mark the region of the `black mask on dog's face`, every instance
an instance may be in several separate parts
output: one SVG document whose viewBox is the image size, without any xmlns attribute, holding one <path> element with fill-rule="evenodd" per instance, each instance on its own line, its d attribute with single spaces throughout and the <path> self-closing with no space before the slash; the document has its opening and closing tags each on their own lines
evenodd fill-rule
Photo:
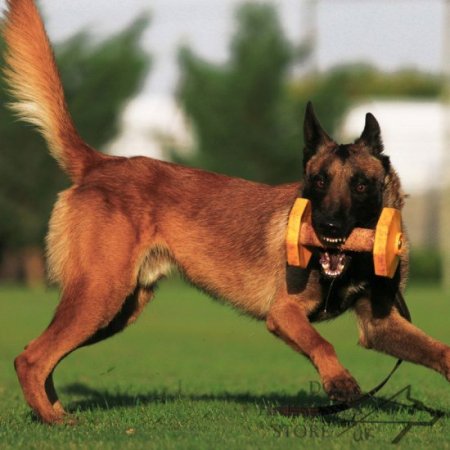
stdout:
<svg viewBox="0 0 450 450">
<path fill-rule="evenodd" d="M 355 227 L 374 228 L 383 207 L 383 191 L 386 174 L 389 167 L 389 159 L 382 154 L 383 148 L 379 126 L 374 116 L 369 113 L 366 117 L 365 127 L 360 137 L 352 144 L 339 145 L 323 130 L 315 115 L 311 104 L 309 102 L 306 112 L 304 126 L 305 147 L 304 154 L 304 177 L 305 181 L 302 196 L 310 200 L 312 208 L 312 224 L 319 238 L 332 249 L 342 244 Z M 321 263 L 326 275 L 333 277 L 341 275 L 348 263 L 347 256 L 337 250 L 324 252 L 321 256 Z"/>
</svg>

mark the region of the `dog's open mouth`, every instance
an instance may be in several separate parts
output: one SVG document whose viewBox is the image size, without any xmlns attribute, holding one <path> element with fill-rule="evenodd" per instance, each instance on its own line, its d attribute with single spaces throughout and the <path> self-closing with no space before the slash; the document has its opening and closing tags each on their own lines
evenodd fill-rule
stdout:
<svg viewBox="0 0 450 450">
<path fill-rule="evenodd" d="M 319 260 L 323 273 L 330 278 L 336 278 L 342 275 L 345 271 L 350 261 L 351 257 L 340 250 L 339 246 L 345 242 L 345 238 L 332 238 L 322 237 L 322 241 L 329 247 L 323 251 L 321 251 Z"/>
<path fill-rule="evenodd" d="M 328 251 L 321 252 L 319 261 L 321 265 L 323 273 L 328 277 L 333 278 L 337 278 L 343 274 L 348 264 L 350 257 L 344 253 L 339 252 L 335 250 L 326 250 Z"/>
</svg>

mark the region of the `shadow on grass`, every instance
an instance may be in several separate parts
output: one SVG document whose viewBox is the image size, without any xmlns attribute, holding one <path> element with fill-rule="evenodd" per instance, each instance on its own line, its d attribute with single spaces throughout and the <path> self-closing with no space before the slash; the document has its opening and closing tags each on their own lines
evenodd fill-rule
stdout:
<svg viewBox="0 0 450 450">
<path fill-rule="evenodd" d="M 268 414 L 274 413 L 274 409 L 280 406 L 301 407 L 321 406 L 328 405 L 329 401 L 322 395 L 301 391 L 295 395 L 289 395 L 273 392 L 261 395 L 257 395 L 247 392 L 235 393 L 225 392 L 210 394 L 193 394 L 185 393 L 180 389 L 171 391 L 161 390 L 152 390 L 142 394 L 134 395 L 106 390 L 94 389 L 83 383 L 73 383 L 62 388 L 63 393 L 83 398 L 71 402 L 68 409 L 72 412 L 96 409 L 105 410 L 151 404 L 161 404 L 179 401 L 222 401 L 258 407 L 259 409 L 266 410 Z M 390 399 L 372 397 L 360 407 L 367 408 L 374 413 L 379 412 L 394 416 L 399 413 L 413 415 L 420 411 L 426 412 L 444 417 L 450 417 L 450 412 L 445 412 L 428 407 L 417 401 L 405 403 Z M 348 419 L 342 418 L 335 414 L 323 417 L 327 422 L 344 425 L 348 423 Z"/>
<path fill-rule="evenodd" d="M 69 408 L 72 411 L 81 411 L 89 409 L 107 409 L 125 407 L 132 407 L 137 405 L 156 404 L 163 404 L 182 400 L 197 401 L 222 401 L 257 406 L 263 408 L 271 408 L 283 404 L 297 404 L 300 402 L 313 402 L 316 404 L 328 404 L 324 397 L 316 394 L 309 394 L 303 391 L 300 392 L 296 395 L 286 395 L 278 393 L 270 393 L 262 395 L 256 395 L 248 392 L 236 393 L 225 392 L 210 394 L 191 394 L 183 392 L 181 389 L 171 391 L 165 390 L 152 390 L 142 394 L 135 395 L 107 390 L 94 389 L 82 383 L 74 383 L 61 388 L 61 392 L 78 397 L 85 397 L 78 400 L 71 402 Z"/>
</svg>

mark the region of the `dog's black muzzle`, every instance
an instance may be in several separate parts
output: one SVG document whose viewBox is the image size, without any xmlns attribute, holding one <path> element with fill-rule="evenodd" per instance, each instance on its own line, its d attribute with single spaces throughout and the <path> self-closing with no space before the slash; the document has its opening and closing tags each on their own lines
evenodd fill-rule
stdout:
<svg viewBox="0 0 450 450">
<path fill-rule="evenodd" d="M 342 214 L 339 217 L 319 214 L 315 218 L 313 214 L 313 226 L 317 235 L 322 242 L 324 249 L 319 251 L 320 255 L 319 260 L 323 274 L 329 278 L 338 278 L 343 274 L 349 265 L 351 260 L 351 256 L 339 250 L 353 229 L 352 220 Z"/>
</svg>

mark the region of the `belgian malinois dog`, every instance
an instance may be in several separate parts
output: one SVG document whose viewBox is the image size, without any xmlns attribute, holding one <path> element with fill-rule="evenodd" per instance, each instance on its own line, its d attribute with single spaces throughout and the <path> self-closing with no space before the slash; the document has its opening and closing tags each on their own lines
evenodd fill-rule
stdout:
<svg viewBox="0 0 450 450">
<path fill-rule="evenodd" d="M 51 152 L 74 183 L 70 188 L 60 193 L 51 217 L 47 241 L 50 278 L 61 285 L 61 300 L 49 327 L 16 358 L 15 367 L 26 400 L 35 413 L 46 423 L 63 422 L 64 410 L 57 397 L 52 380 L 53 371 L 60 360 L 81 346 L 98 342 L 120 331 L 135 321 L 152 297 L 156 283 L 175 266 L 191 283 L 213 296 L 224 299 L 248 314 L 266 322 L 268 329 L 298 352 L 308 357 L 317 369 L 325 390 L 332 399 L 350 400 L 361 395 L 358 383 L 339 361 L 332 345 L 319 335 L 311 323 L 336 316 L 349 309 L 356 311 L 360 332 L 359 344 L 434 369 L 450 379 L 450 348 L 426 335 L 400 314 L 399 295 L 405 284 L 408 257 L 404 254 L 394 279 L 375 277 L 371 255 L 340 253 L 338 247 L 328 251 L 316 251 L 308 268 L 303 270 L 287 266 L 285 240 L 287 222 L 292 205 L 299 194 L 311 200 L 314 230 L 325 241 L 341 242 L 355 227 L 374 228 L 383 207 L 402 208 L 404 201 L 399 179 L 383 151 L 379 125 L 369 113 L 361 136 L 353 144 L 337 145 L 321 127 L 309 103 L 304 122 L 304 182 L 270 186 L 142 157 L 128 158 L 108 156 L 97 152 L 83 142 L 76 130 L 69 114 L 51 48 L 38 12 L 32 0 L 9 0 L 4 32 L 7 47 L 5 74 L 15 100 L 14 108 L 21 118 L 36 125 L 48 143 Z"/>
</svg>

